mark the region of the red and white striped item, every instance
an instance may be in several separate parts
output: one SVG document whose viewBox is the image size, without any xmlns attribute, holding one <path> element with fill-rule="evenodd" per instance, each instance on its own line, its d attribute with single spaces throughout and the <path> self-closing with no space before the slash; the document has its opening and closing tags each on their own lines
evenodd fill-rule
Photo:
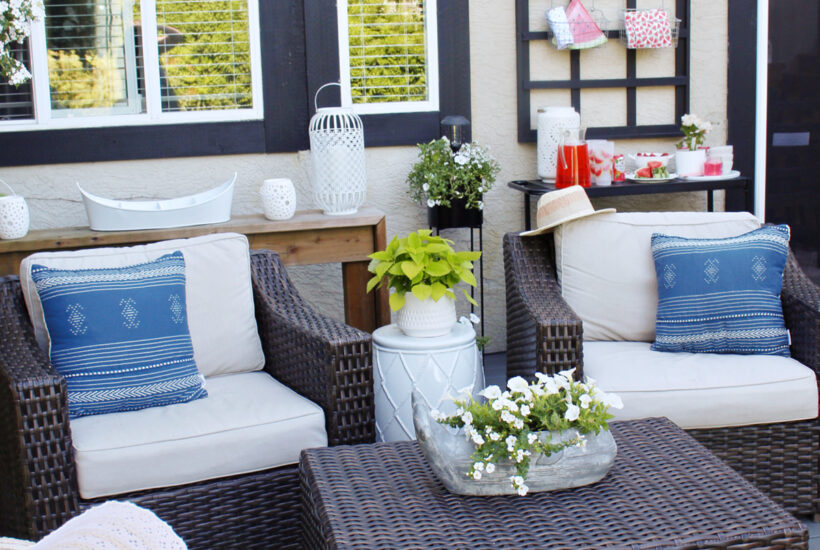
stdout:
<svg viewBox="0 0 820 550">
<path fill-rule="evenodd" d="M 628 11 L 624 13 L 624 22 L 628 48 L 664 48 L 673 46 L 672 33 L 668 13 L 661 9 L 642 10 Z"/>
</svg>

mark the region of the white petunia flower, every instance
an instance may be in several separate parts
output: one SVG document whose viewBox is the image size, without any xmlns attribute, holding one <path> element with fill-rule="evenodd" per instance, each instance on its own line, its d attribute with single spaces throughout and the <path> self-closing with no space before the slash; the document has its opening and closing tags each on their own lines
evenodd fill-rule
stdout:
<svg viewBox="0 0 820 550">
<path fill-rule="evenodd" d="M 473 471 L 472 477 L 474 480 L 478 480 L 481 479 L 482 475 L 483 474 L 479 471 L 475 471 L 474 473 Z"/>
<path fill-rule="evenodd" d="M 477 431 L 473 431 L 472 435 L 472 439 L 474 443 L 478 446 L 484 445 L 485 441 L 485 440 Z"/>
<path fill-rule="evenodd" d="M 470 321 L 474 324 L 476 324 L 480 323 L 480 318 L 474 313 L 470 313 L 469 317 Z"/>
<path fill-rule="evenodd" d="M 520 476 L 514 475 L 510 477 L 512 484 L 517 487 L 522 485 L 524 484 L 524 480 L 522 476 Z"/>
<path fill-rule="evenodd" d="M 559 375 L 567 379 L 568 380 L 572 380 L 573 378 L 574 373 L 576 369 L 572 368 L 567 370 L 561 371 L 560 370 Z"/>
<path fill-rule="evenodd" d="M 507 384 L 507 387 L 513 392 L 523 393 L 525 391 L 529 389 L 529 384 L 523 377 L 517 376 L 510 379 Z"/>
<path fill-rule="evenodd" d="M 611 407 L 618 409 L 623 409 L 623 404 L 621 398 L 616 394 L 610 393 L 602 395 L 602 399 L 605 404 Z"/>
<path fill-rule="evenodd" d="M 488 435 L 489 438 L 493 441 L 497 441 L 501 438 L 500 434 L 494 431 L 490 431 Z"/>
<path fill-rule="evenodd" d="M 588 394 L 582 394 L 579 399 L 581 408 L 588 409 L 589 405 L 592 400 L 591 396 Z"/>
<path fill-rule="evenodd" d="M 473 466 L 473 469 L 476 471 L 483 471 L 485 466 L 483 462 L 475 462 Z"/>
<path fill-rule="evenodd" d="M 501 392 L 500 388 L 496 385 L 490 385 L 485 388 L 479 392 L 479 396 L 480 395 L 488 399 L 499 399 L 501 396 Z"/>
<path fill-rule="evenodd" d="M 427 206 L 430 208 L 436 206 L 436 202 L 434 200 L 430 199 L 428 199 L 427 202 Z"/>
<path fill-rule="evenodd" d="M 681 118 L 681 124 L 684 126 L 690 126 L 695 124 L 695 116 L 691 114 L 684 114 Z"/>
<path fill-rule="evenodd" d="M 535 443 L 538 439 L 538 435 L 535 433 L 529 433 L 527 437 L 528 439 L 528 443 L 531 445 Z"/>
<path fill-rule="evenodd" d="M 460 153 L 455 155 L 454 159 L 455 163 L 462 166 L 468 163 L 470 158 L 466 155 Z"/>
<path fill-rule="evenodd" d="M 524 421 L 516 417 L 513 423 L 514 427 L 519 430 L 523 429 L 524 425 Z"/>
<path fill-rule="evenodd" d="M 570 421 L 578 420 L 580 413 L 580 409 L 577 405 L 569 404 L 567 410 L 565 414 L 565 418 Z"/>
<path fill-rule="evenodd" d="M 520 411 L 523 416 L 527 416 L 531 413 L 530 408 L 528 405 L 524 404 L 525 405 L 521 405 L 520 410 Z"/>
<path fill-rule="evenodd" d="M 524 484 L 522 484 L 518 486 L 517 491 L 518 495 L 521 496 L 526 496 L 528 492 L 528 486 Z"/>
<path fill-rule="evenodd" d="M 472 424 L 473 418 L 471 412 L 467 411 L 461 415 L 461 420 L 467 425 Z"/>
<path fill-rule="evenodd" d="M 495 470 L 495 468 L 496 468 L 494 463 L 488 463 L 486 466 L 486 471 L 488 474 L 492 474 Z"/>
<path fill-rule="evenodd" d="M 423 191 L 427 192 L 429 189 L 429 184 L 425 183 L 422 186 Z"/>
</svg>

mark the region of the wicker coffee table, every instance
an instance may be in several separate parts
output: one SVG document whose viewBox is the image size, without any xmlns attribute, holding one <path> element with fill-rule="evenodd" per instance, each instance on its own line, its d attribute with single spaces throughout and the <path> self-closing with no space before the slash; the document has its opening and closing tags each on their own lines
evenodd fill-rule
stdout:
<svg viewBox="0 0 820 550">
<path fill-rule="evenodd" d="M 595 548 L 808 548 L 808 532 L 803 525 L 669 421 L 658 418 L 614 423 L 610 426 L 618 445 L 618 457 L 608 476 L 597 484 L 576 489 L 518 496 L 466 497 L 449 493 L 431 471 L 415 441 L 313 449 L 302 452 L 300 467 L 304 545 L 308 548 Z"/>
</svg>

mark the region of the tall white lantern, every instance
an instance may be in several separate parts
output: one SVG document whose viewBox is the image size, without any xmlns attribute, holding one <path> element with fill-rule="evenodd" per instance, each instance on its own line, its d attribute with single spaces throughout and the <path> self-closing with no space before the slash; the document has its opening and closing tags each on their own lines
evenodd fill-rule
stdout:
<svg viewBox="0 0 820 550">
<path fill-rule="evenodd" d="M 338 215 L 353 214 L 364 203 L 366 196 L 366 177 L 363 126 L 361 118 L 349 108 L 335 107 L 318 108 L 316 100 L 320 91 L 328 85 L 340 85 L 337 83 L 328 83 L 318 89 L 315 98 L 316 113 L 310 120 L 309 130 L 313 175 L 313 193 L 314 201 L 327 215 Z"/>
</svg>

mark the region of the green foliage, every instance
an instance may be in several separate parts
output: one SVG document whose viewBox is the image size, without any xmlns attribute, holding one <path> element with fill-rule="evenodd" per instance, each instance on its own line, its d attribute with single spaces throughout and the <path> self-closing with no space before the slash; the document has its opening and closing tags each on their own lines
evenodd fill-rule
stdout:
<svg viewBox="0 0 820 550">
<path fill-rule="evenodd" d="M 573 369 L 550 377 L 537 372 L 538 380 L 530 384 L 519 376 L 508 381 L 508 391 L 503 392 L 496 386 L 488 386 L 479 394 L 487 400 L 482 402 L 472 399 L 454 401 L 458 408 L 455 415 L 446 416 L 432 410 L 433 417 L 439 422 L 455 428 L 463 428 L 476 447 L 472 457 L 474 462 L 466 476 L 480 480 L 482 472 L 493 473 L 496 464 L 507 459 L 515 466 L 518 476 L 513 476 L 512 484 L 522 496 L 528 491 L 525 481 L 532 460 L 536 460 L 539 454 L 550 455 L 568 447 L 585 444 L 586 435 L 608 430 L 608 420 L 614 417 L 607 412 L 610 406 L 618 408 L 623 406 L 617 396 L 599 391 L 591 382 L 583 383 L 572 380 Z M 555 434 L 574 429 L 578 434 L 568 439 L 555 438 Z"/>
<path fill-rule="evenodd" d="M 479 259 L 481 252 L 473 252 L 467 251 L 457 252 L 451 247 L 452 241 L 431 234 L 431 230 L 418 230 L 401 239 L 395 235 L 384 251 L 374 252 L 368 256 L 372 259 L 367 269 L 374 275 L 367 284 L 368 292 L 385 284 L 385 277 L 389 287 L 396 291 L 390 295 L 389 301 L 392 310 L 397 311 L 404 306 L 406 293 L 410 292 L 421 301 L 431 297 L 435 302 L 445 296 L 455 299 L 455 295 L 451 289 L 462 281 L 475 288 L 476 280 L 472 270 L 474 261 Z M 467 300 L 476 305 L 465 289 L 461 289 Z"/>
<path fill-rule="evenodd" d="M 420 204 L 429 206 L 452 206 L 452 199 L 465 199 L 467 208 L 483 210 L 483 194 L 491 189 L 500 167 L 497 161 L 479 145 L 474 143 L 463 144 L 457 152 L 453 152 L 447 139 L 443 137 L 425 144 L 418 144 L 419 158 L 408 175 L 409 195 Z"/>
<path fill-rule="evenodd" d="M 48 55 L 49 78 L 51 91 L 52 107 L 63 109 L 112 107 L 118 102 L 124 100 L 117 67 L 112 55 L 100 56 L 88 51 L 82 59 L 75 51 L 49 50 Z"/>
<path fill-rule="evenodd" d="M 354 103 L 365 103 L 427 100 L 426 51 L 424 40 L 424 1 L 420 0 L 411 3 L 406 0 L 362 0 L 348 5 L 349 52 L 352 99 Z"/>
</svg>

